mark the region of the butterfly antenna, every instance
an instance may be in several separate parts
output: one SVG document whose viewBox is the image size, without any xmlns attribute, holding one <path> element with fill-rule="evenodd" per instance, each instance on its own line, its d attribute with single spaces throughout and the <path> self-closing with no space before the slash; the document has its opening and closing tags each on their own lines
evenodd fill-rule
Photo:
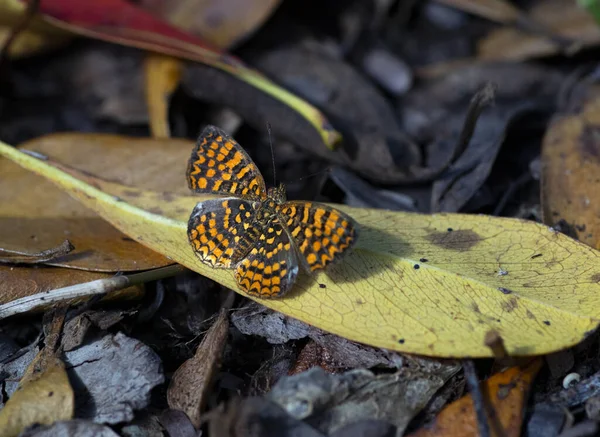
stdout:
<svg viewBox="0 0 600 437">
<path fill-rule="evenodd" d="M 277 184 L 276 174 L 275 161 L 274 150 L 273 146 L 272 137 L 271 126 L 269 122 L 266 123 L 269 138 L 269 142 L 271 151 L 272 159 L 273 174 L 274 188 Z"/>
<path fill-rule="evenodd" d="M 298 182 L 305 179 L 316 176 L 321 174 L 330 172 L 331 168 L 330 166 L 327 167 L 319 171 L 303 176 L 291 182 Z"/>
</svg>

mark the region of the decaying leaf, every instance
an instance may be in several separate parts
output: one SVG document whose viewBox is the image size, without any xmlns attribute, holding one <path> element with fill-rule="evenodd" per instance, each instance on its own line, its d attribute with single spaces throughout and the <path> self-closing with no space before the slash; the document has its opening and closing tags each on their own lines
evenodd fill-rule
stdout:
<svg viewBox="0 0 600 437">
<path fill-rule="evenodd" d="M 97 423 L 113 424 L 133 420 L 134 411 L 144 408 L 150 403 L 150 390 L 164 381 L 161 361 L 154 351 L 139 341 L 120 333 L 107 335 L 100 339 L 92 340 L 83 346 L 64 353 L 64 364 L 75 393 L 75 417 L 92 420 Z M 35 355 L 34 350 L 0 367 L 8 376 L 4 386 L 7 393 L 12 398 L 17 387 L 13 381 L 18 381 L 23 375 L 26 363 L 30 363 Z"/>
<path fill-rule="evenodd" d="M 168 110 L 170 97 L 179 84 L 183 67 L 183 62 L 179 59 L 164 55 L 156 54 L 147 54 L 144 64 L 145 83 L 146 99 L 149 113 L 151 130 L 153 138 L 167 138 L 171 137 L 168 116 Z"/>
<path fill-rule="evenodd" d="M 329 374 L 317 367 L 297 375 L 282 378 L 267 395 L 267 398 L 284 408 L 292 417 L 305 421 L 327 435 L 360 420 L 377 419 L 392 423 L 400 431 L 404 430 L 412 418 L 425 406 L 436 391 L 459 369 L 458 364 L 440 365 L 432 372 L 420 372 L 413 369 L 403 369 L 397 373 L 389 375 L 376 375 L 366 370 L 359 369 L 340 374 Z"/>
<path fill-rule="evenodd" d="M 46 263 L 56 258 L 64 256 L 73 250 L 74 246 L 66 239 L 62 244 L 36 253 L 7 250 L 0 247 L 0 262 L 19 264 L 33 264 Z"/>
<path fill-rule="evenodd" d="M 338 336 L 326 333 L 319 329 L 310 326 L 305 323 L 265 307 L 257 303 L 251 303 L 245 307 L 232 313 L 231 319 L 234 326 L 244 334 L 249 335 L 256 335 L 264 337 L 269 343 L 278 344 L 307 337 L 313 340 L 331 360 L 341 367 L 346 368 L 369 368 L 377 366 L 389 368 L 396 368 L 401 366 L 402 359 L 398 355 L 388 351 L 384 351 L 359 344 Z"/>
<path fill-rule="evenodd" d="M 45 23 L 38 17 L 33 17 L 28 23 L 25 29 L 18 33 L 11 45 L 8 54 L 14 58 L 19 58 L 38 54 L 55 48 L 65 44 L 72 38 L 68 33 L 54 27 Z M 3 47 L 25 15 L 26 11 L 26 4 L 17 0 L 2 0 L 0 3 L 0 47 Z"/>
<path fill-rule="evenodd" d="M 106 426 L 88 421 L 77 419 L 76 420 L 64 421 L 59 421 L 48 427 L 36 428 L 27 431 L 20 436 L 22 437 L 53 437 L 57 436 L 66 437 L 118 437 L 119 435 L 110 428 Z"/>
<path fill-rule="evenodd" d="M 491 61 L 499 61 L 503 60 L 514 61 L 543 57 L 561 52 L 568 52 L 586 47 L 595 46 L 600 43 L 600 29 L 591 14 L 587 13 L 585 9 L 579 6 L 576 1 L 566 0 L 553 0 L 536 2 L 527 14 L 531 21 L 539 24 L 538 29 L 544 29 L 544 32 L 533 32 L 516 28 L 506 27 L 493 31 L 485 38 L 478 42 L 477 53 L 477 59 Z"/>
<path fill-rule="evenodd" d="M 76 393 L 76 417 L 90 419 L 97 423 L 113 424 L 132 420 L 135 411 L 146 407 L 149 403 L 151 389 L 164 382 L 161 360 L 153 350 L 139 341 L 120 334 L 110 335 L 64 354 L 68 372 L 73 374 L 73 388 Z"/>
<path fill-rule="evenodd" d="M 398 183 L 411 181 L 421 176 L 416 174 L 421 160 L 419 148 L 399 127 L 394 113 L 388 102 L 377 92 L 375 88 L 345 63 L 321 53 L 296 46 L 272 50 L 256 57 L 254 62 L 256 66 L 314 104 L 321 108 L 336 120 L 343 137 L 343 152 L 329 152 L 317 146 L 305 130 L 300 130 L 290 117 L 277 117 L 278 123 L 272 123 L 274 133 L 322 157 L 346 166 L 375 181 L 385 183 Z M 251 111 L 258 111 L 252 102 L 248 102 L 246 111 L 239 111 L 249 122 L 262 123 Z M 235 97 L 231 95 L 229 105 L 233 105 Z M 237 101 L 237 107 L 245 104 Z M 223 88 L 225 83 L 221 80 Z"/>
<path fill-rule="evenodd" d="M 531 384 L 542 364 L 542 360 L 536 359 L 522 367 L 513 367 L 501 373 L 495 375 L 485 382 L 482 390 L 486 397 L 486 405 L 492 436 L 520 436 L 521 432 L 525 406 Z M 471 395 L 467 395 L 447 406 L 438 416 L 432 425 L 412 433 L 410 437 L 471 436 L 479 436 Z"/>
<path fill-rule="evenodd" d="M 245 39 L 265 21 L 279 4 L 281 0 L 261 0 L 257 1 L 237 0 L 157 0 L 143 0 L 140 4 L 146 9 L 152 11 L 156 16 L 163 17 L 174 26 L 198 36 L 216 47 L 226 49 Z"/>
<path fill-rule="evenodd" d="M 19 435 L 23 430 L 32 425 L 37 424 L 50 425 L 56 421 L 72 419 L 74 409 L 74 393 L 65 370 L 65 365 L 59 357 L 58 341 L 66 312 L 64 308 L 52 313 L 52 319 L 49 324 L 45 347 L 35 357 L 24 372 L 15 390 L 11 395 L 8 401 L 0 411 L 0 430 L 3 436 L 11 437 Z"/>
<path fill-rule="evenodd" d="M 227 310 L 221 310 L 219 315 L 199 345 L 194 356 L 183 363 L 174 374 L 167 392 L 167 399 L 170 408 L 180 410 L 186 413 L 194 426 L 199 429 L 201 422 L 201 415 L 205 406 L 209 391 L 220 366 L 221 357 L 226 343 L 229 326 L 229 321 L 227 315 Z"/>
<path fill-rule="evenodd" d="M 57 358 L 43 373 L 38 379 L 31 381 L 13 394 L 0 412 L 0 428 L 3 432 L 2 435 L 7 437 L 16 436 L 27 427 L 36 423 L 51 424 L 58 420 L 67 420 L 72 417 L 74 405 L 74 395 L 63 363 Z"/>
<path fill-rule="evenodd" d="M 5 159 L 0 159 L 0 247 L 7 250 L 26 252 L 39 252 L 58 245 L 67 237 L 76 249 L 61 258 L 52 260 L 49 264 L 87 270 L 111 272 L 145 270 L 162 266 L 172 263 L 161 255 L 133 241 L 100 218 L 91 210 L 84 208 L 66 194 L 44 180 L 27 172 Z M 145 148 L 142 143 L 150 140 L 140 140 L 137 156 L 131 151 L 123 153 L 119 145 L 106 138 L 102 140 L 92 134 L 84 144 L 71 136 L 72 145 L 68 146 L 69 134 L 39 138 L 27 143 L 27 146 L 43 154 L 50 151 L 83 170 L 106 175 L 110 179 L 119 174 L 129 180 L 145 181 L 157 188 L 161 186 L 152 173 L 156 165 L 145 158 L 141 151 Z M 133 175 L 124 170 L 133 165 L 147 166 L 148 171 Z M 181 181 L 162 179 L 162 186 L 177 189 Z M 175 141 L 171 146 L 165 145 L 165 160 L 170 150 L 178 149 L 179 142 Z M 102 160 L 89 159 L 90 156 L 103 156 Z M 98 275 L 90 276 L 90 280 L 97 279 Z M 8 285 L 1 282 L 0 289 Z"/>
<path fill-rule="evenodd" d="M 80 35 L 121 44 L 199 62 L 232 76 L 258 90 L 298 114 L 300 119 L 307 123 L 314 132 L 323 148 L 333 148 L 340 138 L 339 134 L 331 125 L 323 114 L 307 102 L 278 86 L 260 73 L 244 65 L 242 61 L 232 56 L 214 49 L 192 34 L 181 31 L 160 20 L 138 6 L 125 0 L 108 0 L 86 4 L 70 0 L 65 1 L 45 0 L 40 3 L 39 11 L 44 20 L 61 29 L 65 29 Z"/>
<path fill-rule="evenodd" d="M 531 355 L 548 353 L 578 343 L 597 327 L 598 307 L 595 303 L 599 284 L 596 276 L 600 274 L 598 252 L 550 228 L 531 222 L 506 218 L 453 214 L 425 215 L 337 206 L 357 220 L 362 234 L 354 251 L 327 272 L 311 277 L 301 276 L 289 297 L 277 300 L 260 300 L 264 305 L 324 330 L 358 342 L 394 350 L 445 357 L 470 356 L 492 356 L 493 352 L 483 342 L 488 331 L 497 330 L 502 337 L 509 355 Z M 233 274 L 227 270 L 211 269 L 197 260 L 187 243 L 187 216 L 201 196 L 172 196 L 168 203 L 161 194 L 133 189 L 69 169 L 68 173 L 55 167 L 66 168 L 48 159 L 43 161 L 0 143 L 0 154 L 39 174 L 44 175 L 136 240 L 168 256 L 173 260 L 232 289 L 237 289 Z M 163 177 L 174 169 L 165 166 L 162 170 Z M 158 207 L 161 215 L 147 211 Z"/>
<path fill-rule="evenodd" d="M 544 139 L 542 151 L 542 208 L 544 222 L 581 241 L 600 250 L 600 86 L 584 84 L 575 88 L 570 100 L 554 118 L 551 123 Z"/>
<path fill-rule="evenodd" d="M 291 416 L 282 408 L 276 404 L 260 397 L 252 397 L 243 399 L 234 398 L 226 404 L 221 405 L 207 414 L 209 436 L 236 437 L 292 437 L 296 436 L 309 437 L 324 437 L 326 436 L 304 422 L 296 419 Z"/>
<path fill-rule="evenodd" d="M 478 64 L 462 68 L 441 78 L 423 82 L 408 93 L 402 106 L 403 125 L 416 141 L 426 144 L 429 167 L 438 168 L 450 156 L 457 153 L 456 148 L 461 146 L 469 101 L 486 83 L 493 83 L 496 89 L 495 102 L 487 107 L 478 118 L 464 151 L 456 161 L 434 181 L 431 197 L 431 211 L 453 212 L 461 210 L 482 187 L 488 178 L 506 134 L 512 123 L 520 117 L 535 112 L 549 112 L 554 105 L 556 88 L 560 86 L 563 76 L 550 70 L 522 64 Z M 522 96 L 527 90 L 530 95 L 525 103 Z M 521 79 L 515 82 L 510 79 L 517 76 Z"/>
</svg>

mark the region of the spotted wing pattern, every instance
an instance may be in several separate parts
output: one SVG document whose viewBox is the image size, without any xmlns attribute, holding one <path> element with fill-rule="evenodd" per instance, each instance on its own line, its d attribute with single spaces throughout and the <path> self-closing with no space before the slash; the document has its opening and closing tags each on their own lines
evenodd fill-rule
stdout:
<svg viewBox="0 0 600 437">
<path fill-rule="evenodd" d="M 298 273 L 298 259 L 292 240 L 284 226 L 276 218 L 265 225 L 256 245 L 242 261 L 237 265 L 235 275 L 240 288 L 250 295 L 265 298 L 281 297 L 292 288 Z"/>
<path fill-rule="evenodd" d="M 266 190 L 264 180 L 256 165 L 236 141 L 220 129 L 214 126 L 207 126 L 201 134 L 189 160 L 187 174 L 189 188 L 195 192 L 204 193 L 232 194 L 242 197 L 257 199 L 266 199 Z"/>
<path fill-rule="evenodd" d="M 336 209 L 323 204 L 316 203 L 291 201 L 279 206 L 279 211 L 286 219 L 286 225 L 300 252 L 305 258 L 311 271 L 322 269 L 341 258 L 346 251 L 353 246 L 357 238 L 357 228 L 353 220 L 346 214 Z"/>
<path fill-rule="evenodd" d="M 256 217 L 256 203 L 238 198 L 221 198 L 208 200 L 197 204 L 192 213 L 188 225 L 188 237 L 194 251 L 202 262 L 215 268 L 232 268 L 244 258 L 257 243 L 263 231 L 262 227 L 254 225 Z"/>
</svg>

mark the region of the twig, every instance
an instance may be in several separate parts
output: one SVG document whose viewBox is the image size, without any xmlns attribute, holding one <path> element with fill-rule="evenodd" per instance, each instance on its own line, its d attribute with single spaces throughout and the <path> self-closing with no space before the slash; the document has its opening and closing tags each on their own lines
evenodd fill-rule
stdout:
<svg viewBox="0 0 600 437">
<path fill-rule="evenodd" d="M 67 239 L 63 243 L 58 246 L 35 253 L 24 252 L 0 248 L 0 263 L 23 264 L 35 264 L 44 263 L 67 254 L 76 248 Z"/>
<path fill-rule="evenodd" d="M 186 270 L 183 266 L 176 264 L 173 265 L 129 275 L 121 275 L 79 284 L 32 295 L 18 299 L 0 306 L 0 320 L 18 314 L 24 313 L 73 299 L 104 294 L 123 289 L 127 287 L 175 275 Z"/>
<path fill-rule="evenodd" d="M 463 366 L 466 382 L 473 401 L 474 408 L 475 410 L 480 437 L 490 437 L 490 429 L 487 417 L 485 403 L 475 368 L 474 364 L 472 360 L 463 360 Z"/>
</svg>

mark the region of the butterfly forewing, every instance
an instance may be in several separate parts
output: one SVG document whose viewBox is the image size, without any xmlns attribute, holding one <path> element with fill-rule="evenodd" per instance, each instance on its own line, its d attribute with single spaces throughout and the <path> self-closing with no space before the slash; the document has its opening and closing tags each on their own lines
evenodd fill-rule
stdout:
<svg viewBox="0 0 600 437">
<path fill-rule="evenodd" d="M 286 218 L 286 225 L 290 234 L 296 243 L 299 250 L 306 260 L 311 271 L 322 269 L 341 258 L 347 250 L 351 248 L 355 242 L 357 237 L 356 225 L 349 216 L 336 209 L 323 204 L 293 201 L 282 204 L 279 208 L 280 213 Z"/>
<path fill-rule="evenodd" d="M 239 285 L 246 293 L 263 298 L 281 297 L 289 291 L 293 285 L 298 273 L 298 261 L 293 242 L 284 226 L 275 219 L 265 225 L 255 247 L 253 247 L 249 253 L 237 266 L 235 276 Z"/>
<path fill-rule="evenodd" d="M 258 199 L 266 199 L 266 190 L 264 180 L 256 165 L 236 141 L 219 128 L 212 126 L 208 126 L 202 132 L 193 151 L 188 165 L 187 174 L 189 188 L 194 191 L 200 193 L 231 194 L 242 197 Z"/>
<path fill-rule="evenodd" d="M 201 261 L 213 267 L 222 268 L 232 268 L 246 256 L 257 243 L 262 231 L 260 226 L 255 226 L 255 211 L 253 202 L 236 198 L 209 199 L 196 205 L 188 223 L 188 237 L 194 251 Z"/>
</svg>

